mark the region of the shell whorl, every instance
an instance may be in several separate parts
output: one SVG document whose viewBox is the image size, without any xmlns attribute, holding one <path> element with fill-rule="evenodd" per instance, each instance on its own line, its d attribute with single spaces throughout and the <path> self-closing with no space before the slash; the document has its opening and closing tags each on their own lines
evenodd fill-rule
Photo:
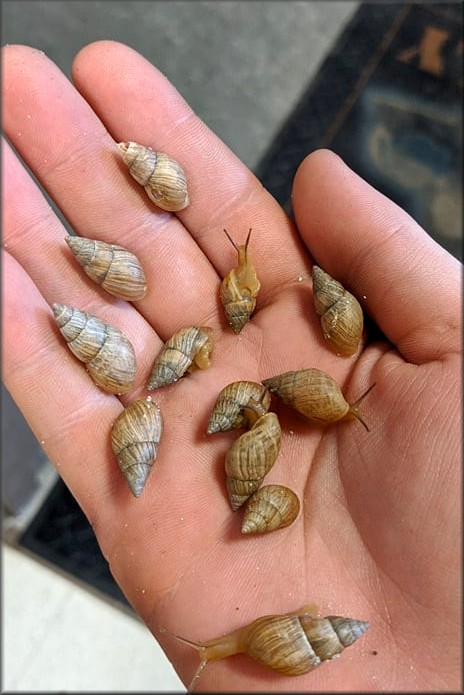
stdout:
<svg viewBox="0 0 464 695">
<path fill-rule="evenodd" d="M 210 367 L 210 355 L 213 347 L 211 335 L 212 331 L 209 327 L 197 326 L 182 328 L 177 332 L 164 344 L 153 365 L 147 385 L 149 391 L 175 382 L 187 372 L 197 368 L 204 369 Z"/>
<path fill-rule="evenodd" d="M 209 434 L 247 427 L 248 423 L 244 408 L 251 400 L 261 403 L 265 411 L 269 409 L 271 401 L 271 394 L 263 385 L 257 382 L 243 380 L 230 383 L 221 390 L 211 413 L 206 432 Z"/>
<path fill-rule="evenodd" d="M 245 534 L 263 533 L 272 531 L 289 526 L 297 518 L 300 508 L 300 503 L 298 497 L 290 488 L 280 485 L 267 485 L 258 489 L 249 500 L 246 506 L 243 517 L 241 528 L 241 532 Z"/>
</svg>

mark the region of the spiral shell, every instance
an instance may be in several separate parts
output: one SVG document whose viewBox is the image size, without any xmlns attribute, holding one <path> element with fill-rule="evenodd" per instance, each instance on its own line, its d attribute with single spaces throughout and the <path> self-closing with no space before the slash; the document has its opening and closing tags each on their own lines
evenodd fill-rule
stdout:
<svg viewBox="0 0 464 695">
<path fill-rule="evenodd" d="M 92 280 L 103 287 L 107 292 L 116 297 L 129 301 L 133 301 L 141 299 L 145 296 L 147 288 L 144 271 L 137 257 L 122 246 L 76 236 L 66 236 L 65 240 L 77 261 Z"/>
<path fill-rule="evenodd" d="M 300 508 L 300 503 L 298 497 L 290 488 L 280 485 L 267 485 L 258 489 L 249 500 L 246 506 L 243 517 L 241 528 L 241 532 L 245 534 L 262 533 L 268 532 L 289 526 L 297 518 Z"/>
<path fill-rule="evenodd" d="M 149 198 L 160 208 L 167 211 L 181 211 L 189 205 L 189 199 L 186 176 L 180 164 L 168 155 L 162 152 L 155 151 L 151 148 L 131 141 L 118 143 L 123 160 L 128 167 L 131 175 L 137 182 L 143 186 Z"/>
<path fill-rule="evenodd" d="M 320 321 L 324 337 L 333 351 L 342 356 L 351 356 L 357 351 L 361 339 L 363 328 L 363 312 L 358 300 L 337 281 L 315 264 L 312 271 L 313 287 L 313 299 L 316 312 L 320 317 Z"/>
<path fill-rule="evenodd" d="M 210 366 L 210 356 L 213 346 L 211 335 L 213 330 L 209 327 L 195 326 L 183 328 L 177 332 L 164 344 L 153 365 L 147 386 L 149 391 L 175 382 L 187 372 L 192 372 L 195 368 L 205 369 Z"/>
<path fill-rule="evenodd" d="M 259 488 L 263 479 L 273 466 L 280 450 L 281 438 L 281 429 L 276 413 L 268 412 L 257 419 L 253 426 L 236 440 L 228 450 L 225 461 L 226 483 L 230 504 L 234 512 Z"/>
<path fill-rule="evenodd" d="M 251 401 L 259 402 L 267 413 L 271 402 L 271 396 L 269 391 L 260 383 L 249 381 L 236 381 L 227 385 L 221 390 L 211 413 L 209 421 L 206 430 L 208 434 L 247 427 L 250 425 L 244 407 Z"/>
<path fill-rule="evenodd" d="M 160 408 L 152 400 L 150 396 L 136 401 L 126 407 L 114 422 L 111 432 L 111 444 L 121 470 L 134 496 L 139 498 L 156 459 L 158 447 L 163 429 L 163 418 Z"/>
<path fill-rule="evenodd" d="M 250 318 L 256 306 L 256 299 L 260 289 L 260 282 L 248 253 L 248 246 L 252 229 L 249 230 L 245 244 L 237 245 L 224 228 L 225 233 L 236 250 L 238 255 L 238 266 L 230 271 L 223 280 L 220 287 L 220 298 L 228 321 L 235 333 L 239 333 Z"/>
<path fill-rule="evenodd" d="M 130 390 L 135 382 L 136 370 L 136 359 L 134 349 L 130 341 L 119 329 L 80 309 L 61 304 L 53 303 L 52 308 L 56 322 L 69 348 L 78 359 L 83 362 L 94 381 L 99 387 L 108 392 L 120 395 Z"/>
</svg>

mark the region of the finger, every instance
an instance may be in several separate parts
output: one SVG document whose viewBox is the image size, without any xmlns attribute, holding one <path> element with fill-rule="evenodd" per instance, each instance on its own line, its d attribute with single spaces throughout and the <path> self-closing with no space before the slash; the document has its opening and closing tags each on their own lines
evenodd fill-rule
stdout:
<svg viewBox="0 0 464 695">
<path fill-rule="evenodd" d="M 419 363 L 443 357 L 446 353 L 459 350 L 461 340 L 460 325 L 460 279 L 461 267 L 458 261 L 442 248 L 403 210 L 368 184 L 351 170 L 332 152 L 320 150 L 307 157 L 298 169 L 294 182 L 293 201 L 296 221 L 301 234 L 316 262 L 356 295 L 365 309 L 407 361 Z"/>
</svg>

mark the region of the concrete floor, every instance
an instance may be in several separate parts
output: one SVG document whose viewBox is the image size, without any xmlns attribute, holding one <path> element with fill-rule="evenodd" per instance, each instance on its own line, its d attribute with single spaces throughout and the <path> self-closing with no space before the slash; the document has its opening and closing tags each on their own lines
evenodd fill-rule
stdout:
<svg viewBox="0 0 464 695">
<path fill-rule="evenodd" d="M 166 74 L 205 122 L 224 140 L 251 169 L 255 167 L 349 19 L 359 6 L 360 2 L 258 1 L 185 2 L 181 1 L 124 2 L 2 0 L 2 43 L 22 43 L 42 49 L 69 75 L 72 58 L 83 45 L 101 38 L 117 39 L 137 49 Z M 2 396 L 3 507 L 6 514 L 2 544 L 4 589 L 3 656 L 2 691 L 92 692 L 185 691 L 174 670 L 146 628 L 134 617 L 14 547 L 17 534 L 26 526 L 56 475 L 6 392 Z"/>
</svg>

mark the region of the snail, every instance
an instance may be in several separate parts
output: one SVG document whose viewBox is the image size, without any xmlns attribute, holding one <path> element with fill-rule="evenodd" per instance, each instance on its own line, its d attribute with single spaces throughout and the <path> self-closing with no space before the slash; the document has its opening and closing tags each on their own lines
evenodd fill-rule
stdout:
<svg viewBox="0 0 464 695">
<path fill-rule="evenodd" d="M 313 299 L 316 312 L 320 317 L 320 321 L 324 337 L 333 351 L 342 356 L 352 356 L 358 349 L 363 329 L 363 312 L 358 300 L 337 281 L 315 264 L 312 269 L 313 289 Z"/>
<path fill-rule="evenodd" d="M 322 663 L 335 657 L 361 637 L 370 626 L 367 621 L 337 616 L 316 617 L 316 608 L 309 605 L 291 613 L 264 616 L 239 629 L 204 643 L 195 642 L 176 635 L 171 636 L 193 647 L 199 651 L 201 659 L 199 667 L 188 689 L 190 692 L 208 662 L 240 653 L 244 653 L 270 669 L 287 676 L 298 676 L 310 672 Z"/>
<path fill-rule="evenodd" d="M 122 246 L 76 236 L 68 235 L 65 240 L 77 261 L 92 280 L 103 287 L 107 292 L 116 297 L 129 301 L 133 301 L 141 299 L 145 296 L 147 288 L 144 271 L 137 257 Z"/>
<path fill-rule="evenodd" d="M 149 198 L 160 208 L 167 211 L 181 211 L 190 204 L 185 173 L 179 163 L 168 155 L 162 152 L 158 152 L 149 147 L 130 141 L 117 143 L 123 159 L 132 177 L 143 186 Z"/>
<path fill-rule="evenodd" d="M 300 508 L 300 503 L 298 497 L 290 488 L 280 485 L 267 485 L 258 489 L 250 498 L 245 508 L 241 528 L 242 534 L 251 534 L 268 532 L 289 526 L 297 518 Z"/>
<path fill-rule="evenodd" d="M 136 370 L 136 359 L 134 349 L 128 338 L 117 328 L 88 313 L 77 308 L 55 303 L 52 306 L 55 319 L 61 332 L 65 339 L 69 348 L 80 361 L 84 362 L 88 371 L 96 384 L 105 391 L 119 395 L 128 392 L 135 382 Z"/>
<path fill-rule="evenodd" d="M 120 469 L 125 477 L 134 496 L 139 497 L 144 487 L 157 455 L 157 451 L 163 429 L 163 418 L 159 406 L 149 397 L 137 400 L 125 408 L 115 421 L 111 431 L 111 440 L 112 448 L 119 464 Z"/>
<path fill-rule="evenodd" d="M 227 385 L 220 391 L 210 417 L 206 430 L 208 434 L 242 428 L 250 426 L 246 414 L 243 409 L 251 399 L 260 403 L 267 413 L 271 402 L 271 396 L 269 391 L 260 383 L 249 381 L 236 381 Z"/>
<path fill-rule="evenodd" d="M 225 229 L 223 230 L 238 253 L 238 266 L 230 271 L 224 278 L 220 287 L 220 298 L 228 321 L 234 332 L 238 334 L 252 315 L 256 305 L 256 298 L 260 289 L 260 282 L 248 254 L 248 246 L 252 229 L 249 230 L 245 244 L 239 246 L 231 237 Z"/>
<path fill-rule="evenodd" d="M 289 371 L 267 379 L 262 382 L 269 390 L 280 398 L 285 404 L 290 405 L 309 420 L 318 424 L 329 424 L 337 421 L 358 419 L 369 432 L 368 426 L 359 414 L 359 405 L 375 385 L 371 385 L 365 393 L 353 404 L 349 404 L 345 399 L 337 382 L 328 374 L 316 368 L 309 368 L 296 371 Z"/>
<path fill-rule="evenodd" d="M 175 382 L 187 372 L 192 372 L 195 368 L 205 369 L 210 366 L 210 356 L 213 346 L 211 337 L 212 329 L 208 327 L 196 326 L 181 328 L 164 344 L 153 365 L 147 386 L 149 391 Z"/>
</svg>

